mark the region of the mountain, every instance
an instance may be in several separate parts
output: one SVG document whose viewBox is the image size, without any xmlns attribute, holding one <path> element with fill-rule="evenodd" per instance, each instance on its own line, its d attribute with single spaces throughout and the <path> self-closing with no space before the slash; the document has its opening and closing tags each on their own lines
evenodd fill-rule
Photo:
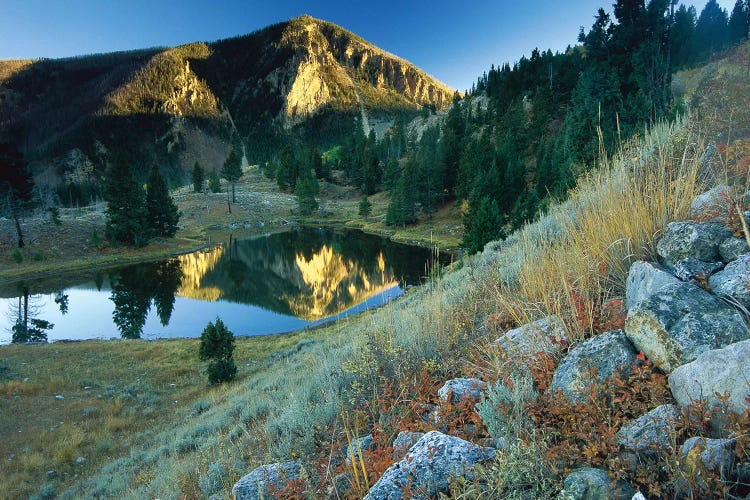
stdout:
<svg viewBox="0 0 750 500">
<path fill-rule="evenodd" d="M 208 168 L 220 168 L 231 147 L 243 150 L 250 162 L 267 161 L 285 144 L 331 144 L 350 132 L 358 122 L 367 129 L 383 130 L 399 114 L 415 115 L 425 106 L 443 110 L 451 103 L 454 91 L 413 65 L 382 50 L 338 26 L 304 15 L 245 36 L 209 43 L 194 43 L 172 48 L 155 48 L 54 60 L 0 61 L 0 140 L 17 142 L 34 168 L 38 182 L 49 185 L 70 184 L 72 197 L 96 189 L 106 165 L 115 153 L 124 152 L 144 178 L 152 162 L 161 165 L 172 182 L 183 182 L 196 160 Z"/>
</svg>

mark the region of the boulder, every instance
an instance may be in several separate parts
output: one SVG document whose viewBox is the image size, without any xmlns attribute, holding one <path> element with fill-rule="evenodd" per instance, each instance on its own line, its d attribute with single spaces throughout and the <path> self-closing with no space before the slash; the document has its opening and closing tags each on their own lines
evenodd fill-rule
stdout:
<svg viewBox="0 0 750 500">
<path fill-rule="evenodd" d="M 729 409 L 741 415 L 748 407 L 746 400 L 750 393 L 750 339 L 729 345 L 721 349 L 711 350 L 702 354 L 693 361 L 674 370 L 669 376 L 669 385 L 674 399 L 680 406 L 685 407 L 698 400 L 704 400 L 709 408 L 722 408 L 723 404 L 718 395 L 728 395 L 727 404 Z M 715 432 L 720 435 L 724 422 L 718 415 L 712 422 L 712 426 Z"/>
<path fill-rule="evenodd" d="M 463 476 L 469 480 L 473 480 L 473 467 L 477 464 L 493 460 L 495 455 L 495 449 L 482 447 L 456 437 L 443 434 L 436 431 L 431 431 L 423 436 L 402 459 L 388 468 L 377 482 L 372 487 L 364 499 L 371 500 L 398 500 L 405 496 L 409 498 L 430 498 L 448 490 L 449 478 Z"/>
<path fill-rule="evenodd" d="M 393 449 L 393 460 L 400 460 L 421 437 L 424 436 L 424 433 L 418 432 L 401 431 L 397 436 L 392 445 Z"/>
<path fill-rule="evenodd" d="M 481 380 L 473 378 L 458 378 L 447 381 L 438 391 L 438 395 L 441 400 L 456 405 L 466 401 L 473 402 L 477 402 L 481 400 L 482 392 L 486 389 L 487 383 Z"/>
<path fill-rule="evenodd" d="M 349 464 L 352 460 L 354 458 L 358 460 L 359 458 L 360 451 L 365 451 L 370 450 L 374 448 L 374 438 L 372 434 L 368 434 L 357 439 L 352 442 L 350 447 L 348 444 L 346 447 L 346 459 Z"/>
<path fill-rule="evenodd" d="M 689 475 L 699 474 L 703 471 L 719 474 L 723 473 L 725 477 L 729 477 L 734 464 L 736 440 L 732 439 L 709 439 L 702 437 L 692 437 L 685 441 L 682 447 L 681 453 L 683 458 L 681 462 L 684 466 Z"/>
<path fill-rule="evenodd" d="M 717 222 L 707 222 L 703 223 L 691 222 L 673 222 L 668 224 L 664 234 L 657 244 L 657 252 L 664 260 L 667 267 L 671 268 L 677 262 L 684 259 L 692 258 L 706 262 L 714 262 L 719 260 L 719 246 L 726 239 L 732 236 L 728 228 Z"/>
<path fill-rule="evenodd" d="M 564 485 L 564 493 L 559 497 L 571 500 L 630 500 L 636 492 L 629 484 L 624 481 L 619 481 L 615 483 L 609 476 L 607 470 L 589 467 L 585 467 L 574 471 L 565 478 Z"/>
<path fill-rule="evenodd" d="M 300 478 L 301 466 L 300 462 L 296 461 L 287 461 L 287 462 L 262 465 L 243 477 L 235 483 L 232 489 L 232 493 L 236 500 L 258 500 L 271 497 L 274 490 L 277 491 L 282 488 L 290 482 Z"/>
<path fill-rule="evenodd" d="M 696 280 L 697 281 L 704 281 L 711 276 L 719 271 L 724 267 L 724 263 L 720 261 L 716 262 L 706 262 L 691 258 L 687 258 L 674 263 L 673 270 L 674 275 L 681 280 L 686 281 Z"/>
<path fill-rule="evenodd" d="M 728 263 L 737 259 L 744 254 L 750 253 L 750 248 L 744 238 L 732 237 L 722 241 L 719 247 L 719 252 L 723 262 Z"/>
<path fill-rule="evenodd" d="M 555 391 L 560 390 L 571 402 L 579 401 L 592 383 L 602 382 L 619 372 L 628 373 L 634 364 L 637 353 L 623 331 L 617 330 L 595 336 L 580 343 L 564 358 L 556 370 L 550 385 L 550 390 Z"/>
<path fill-rule="evenodd" d="M 617 443 L 626 450 L 638 454 L 650 453 L 657 450 L 668 450 L 672 445 L 680 415 L 679 409 L 675 405 L 666 404 L 657 407 L 646 414 L 622 426 L 616 436 Z"/>
<path fill-rule="evenodd" d="M 643 261 L 637 261 L 631 265 L 628 276 L 626 286 L 626 307 L 629 309 L 652 295 L 657 291 L 666 285 L 680 283 L 676 277 L 660 268 L 655 264 Z"/>
<path fill-rule="evenodd" d="M 692 201 L 689 211 L 689 218 L 702 221 L 710 221 L 725 222 L 727 219 L 727 213 L 729 208 L 728 203 L 732 195 L 732 189 L 726 185 L 719 185 L 710 190 L 699 195 Z"/>
<path fill-rule="evenodd" d="M 654 364 L 668 374 L 679 366 L 694 360 L 703 352 L 722 347 L 737 341 L 749 338 L 750 334 L 740 314 L 735 309 L 693 283 L 679 283 L 659 288 L 650 297 L 629 308 L 626 320 L 625 329 L 626 334 L 637 350 L 642 351 Z"/>
<path fill-rule="evenodd" d="M 735 300 L 745 308 L 750 308 L 750 254 L 746 254 L 741 256 L 736 260 L 728 264 L 724 270 L 715 274 L 709 278 L 709 282 L 711 289 L 716 295 L 729 297 Z"/>
<path fill-rule="evenodd" d="M 558 316 L 552 315 L 508 331 L 496 340 L 497 344 L 509 354 L 530 358 L 542 352 L 554 354 L 560 353 L 564 344 L 569 340 L 564 325 Z"/>
</svg>

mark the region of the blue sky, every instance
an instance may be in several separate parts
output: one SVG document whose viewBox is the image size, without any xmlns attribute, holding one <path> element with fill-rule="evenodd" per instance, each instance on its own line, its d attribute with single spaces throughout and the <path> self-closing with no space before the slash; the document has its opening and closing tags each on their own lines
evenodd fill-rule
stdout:
<svg viewBox="0 0 750 500">
<path fill-rule="evenodd" d="M 18 58 L 59 57 L 158 46 L 170 46 L 193 41 L 210 41 L 247 33 L 304 13 L 339 24 L 386 50 L 408 60 L 454 88 L 465 91 L 489 65 L 517 60 L 535 48 L 560 50 L 575 42 L 580 26 L 590 27 L 596 10 L 602 6 L 610 12 L 613 0 L 550 1 L 546 0 L 475 0 L 470 2 L 405 0 L 395 2 L 326 0 L 224 0 L 206 1 L 172 0 L 0 0 L 0 59 Z M 735 0 L 718 0 L 721 6 L 730 10 Z M 706 1 L 689 2 L 701 10 Z"/>
</svg>

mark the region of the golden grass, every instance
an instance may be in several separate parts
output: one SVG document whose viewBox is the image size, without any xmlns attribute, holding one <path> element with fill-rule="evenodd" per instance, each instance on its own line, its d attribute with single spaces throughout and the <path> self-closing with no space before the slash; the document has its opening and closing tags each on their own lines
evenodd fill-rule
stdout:
<svg viewBox="0 0 750 500">
<path fill-rule="evenodd" d="M 596 308 L 609 298 L 623 296 L 629 267 L 635 260 L 655 258 L 655 238 L 669 222 L 686 218 L 691 201 L 704 187 L 699 172 L 703 148 L 687 135 L 682 126 L 662 124 L 656 127 L 638 146 L 627 149 L 599 169 L 582 178 L 567 202 L 552 211 L 552 216 L 560 226 L 560 237 L 549 241 L 540 241 L 528 231 L 521 233 L 518 251 L 525 257 L 517 288 L 499 282 L 496 291 L 500 307 L 520 325 L 539 315 L 555 314 L 563 318 L 574 338 L 583 338 L 594 327 Z"/>
</svg>

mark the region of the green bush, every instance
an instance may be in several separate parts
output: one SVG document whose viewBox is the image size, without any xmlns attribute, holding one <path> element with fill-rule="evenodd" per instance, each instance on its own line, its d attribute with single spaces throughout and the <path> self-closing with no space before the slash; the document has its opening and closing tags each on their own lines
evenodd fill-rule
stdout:
<svg viewBox="0 0 750 500">
<path fill-rule="evenodd" d="M 22 263 L 23 259 L 23 255 L 21 253 L 20 249 L 16 247 L 13 252 L 13 259 L 14 259 L 16 263 Z"/>
<path fill-rule="evenodd" d="M 210 360 L 207 371 L 210 384 L 212 384 L 230 381 L 235 378 L 237 370 L 233 360 L 234 342 L 234 337 L 232 332 L 228 330 L 221 320 L 217 317 L 216 324 L 209 322 L 201 335 L 201 341 L 200 345 L 199 356 L 202 361 Z"/>
</svg>

